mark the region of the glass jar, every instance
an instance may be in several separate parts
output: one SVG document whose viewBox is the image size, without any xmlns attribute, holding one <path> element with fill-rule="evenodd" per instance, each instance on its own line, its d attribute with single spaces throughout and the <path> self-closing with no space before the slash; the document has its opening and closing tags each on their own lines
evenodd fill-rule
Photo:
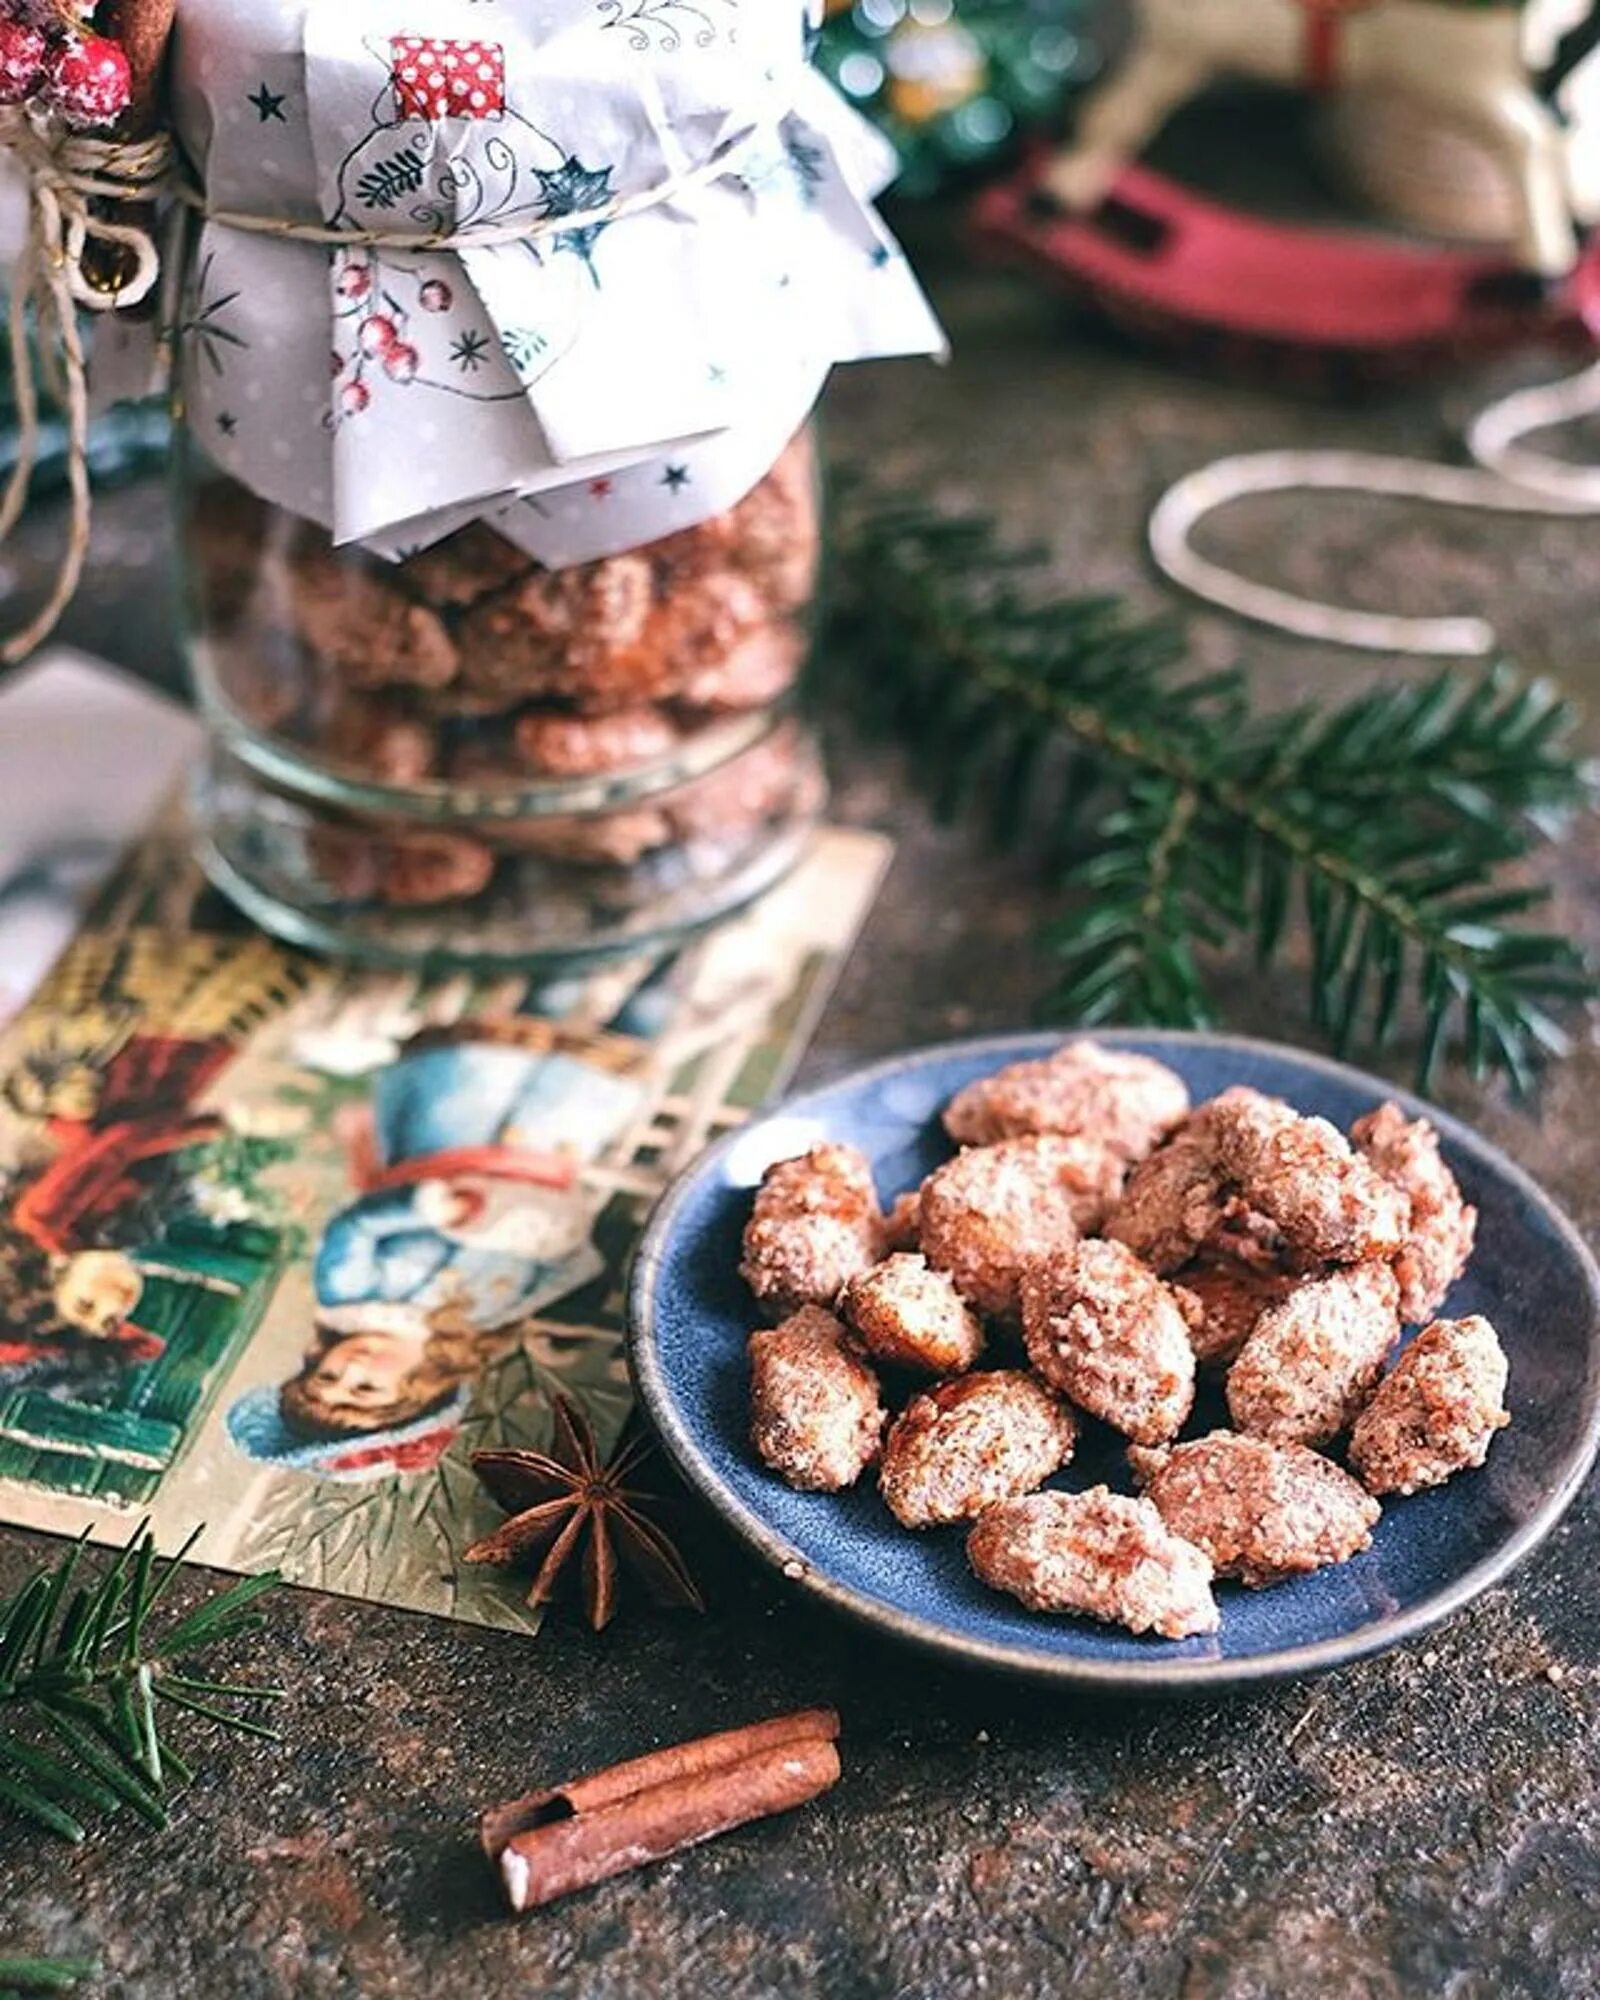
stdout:
<svg viewBox="0 0 1600 2000">
<path fill-rule="evenodd" d="M 818 566 L 820 513 L 813 439 L 804 430 L 745 498 L 722 514 L 634 550 L 552 572 L 481 520 L 397 562 L 333 545 L 325 532 L 218 472 L 191 442 L 178 484 L 192 672 L 212 743 L 195 795 L 201 855 L 214 881 L 257 922 L 293 943 L 394 964 L 510 965 L 627 949 L 712 921 L 767 888 L 799 858 L 826 797 L 814 742 L 792 712 L 792 696 L 808 645 Z"/>
</svg>

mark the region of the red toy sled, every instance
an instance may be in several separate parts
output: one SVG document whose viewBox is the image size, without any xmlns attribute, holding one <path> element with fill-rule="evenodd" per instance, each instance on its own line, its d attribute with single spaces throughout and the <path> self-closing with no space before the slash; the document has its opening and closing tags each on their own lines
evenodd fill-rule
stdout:
<svg viewBox="0 0 1600 2000">
<path fill-rule="evenodd" d="M 1092 216 L 1065 214 L 1040 202 L 1037 159 L 978 197 L 972 219 L 978 247 L 1043 277 L 1127 332 L 1222 365 L 1262 369 L 1313 386 L 1392 383 L 1447 365 L 1535 342 L 1585 350 L 1592 339 L 1584 322 L 1600 320 L 1600 252 L 1592 242 L 1577 272 L 1552 297 L 1494 250 L 1422 244 L 1372 234 L 1264 220 L 1211 201 L 1140 165 L 1125 169 L 1108 198 Z"/>
</svg>

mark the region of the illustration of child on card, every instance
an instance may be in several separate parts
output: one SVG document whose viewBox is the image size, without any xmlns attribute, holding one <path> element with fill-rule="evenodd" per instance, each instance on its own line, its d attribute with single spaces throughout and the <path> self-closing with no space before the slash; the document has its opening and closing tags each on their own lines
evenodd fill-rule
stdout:
<svg viewBox="0 0 1600 2000">
<path fill-rule="evenodd" d="M 592 1241 L 593 1223 L 607 1197 L 589 1172 L 642 1106 L 645 1093 L 633 1053 L 567 1052 L 534 1023 L 428 1031 L 374 1077 L 370 1097 L 340 1127 L 356 1196 L 325 1223 L 312 1264 L 314 1323 L 298 1369 L 288 1380 L 248 1390 L 228 1411 L 228 1431 L 236 1446 L 256 1460 L 344 1481 L 374 1478 L 432 1466 L 456 1434 L 484 1364 L 514 1341 L 523 1321 L 598 1275 L 603 1262 Z"/>
</svg>

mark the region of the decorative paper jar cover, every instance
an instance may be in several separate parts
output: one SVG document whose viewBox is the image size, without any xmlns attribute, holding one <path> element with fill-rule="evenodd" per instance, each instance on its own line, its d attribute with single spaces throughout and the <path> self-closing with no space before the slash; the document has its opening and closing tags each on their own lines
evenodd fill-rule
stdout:
<svg viewBox="0 0 1600 2000">
<path fill-rule="evenodd" d="M 893 174 L 893 153 L 809 65 L 803 0 L 342 0 L 180 0 L 174 70 L 176 128 L 213 213 L 199 225 L 180 324 L 187 421 L 215 464 L 263 497 L 379 554 L 406 554 L 480 518 L 550 568 L 606 556 L 719 514 L 751 489 L 799 428 L 833 362 L 941 350 L 941 332 L 903 258 L 868 204 Z M 391 239 L 348 247 L 271 234 L 277 219 Z M 482 236 L 444 251 L 400 246 L 426 234 Z M 620 198 L 640 205 L 609 221 L 602 213 Z"/>
</svg>

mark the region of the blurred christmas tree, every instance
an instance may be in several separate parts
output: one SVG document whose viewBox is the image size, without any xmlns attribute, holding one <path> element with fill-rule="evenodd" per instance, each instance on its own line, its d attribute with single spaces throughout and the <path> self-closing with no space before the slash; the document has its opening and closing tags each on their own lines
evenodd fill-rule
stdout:
<svg viewBox="0 0 1600 2000">
<path fill-rule="evenodd" d="M 1104 57 L 1097 32 L 1105 0 L 830 0 L 816 60 L 849 100 L 876 122 L 897 147 L 903 161 L 900 192 L 914 196 L 930 194 L 948 178 L 987 164 L 1028 128 L 1051 122 L 1067 95 L 1096 76 Z"/>
</svg>

